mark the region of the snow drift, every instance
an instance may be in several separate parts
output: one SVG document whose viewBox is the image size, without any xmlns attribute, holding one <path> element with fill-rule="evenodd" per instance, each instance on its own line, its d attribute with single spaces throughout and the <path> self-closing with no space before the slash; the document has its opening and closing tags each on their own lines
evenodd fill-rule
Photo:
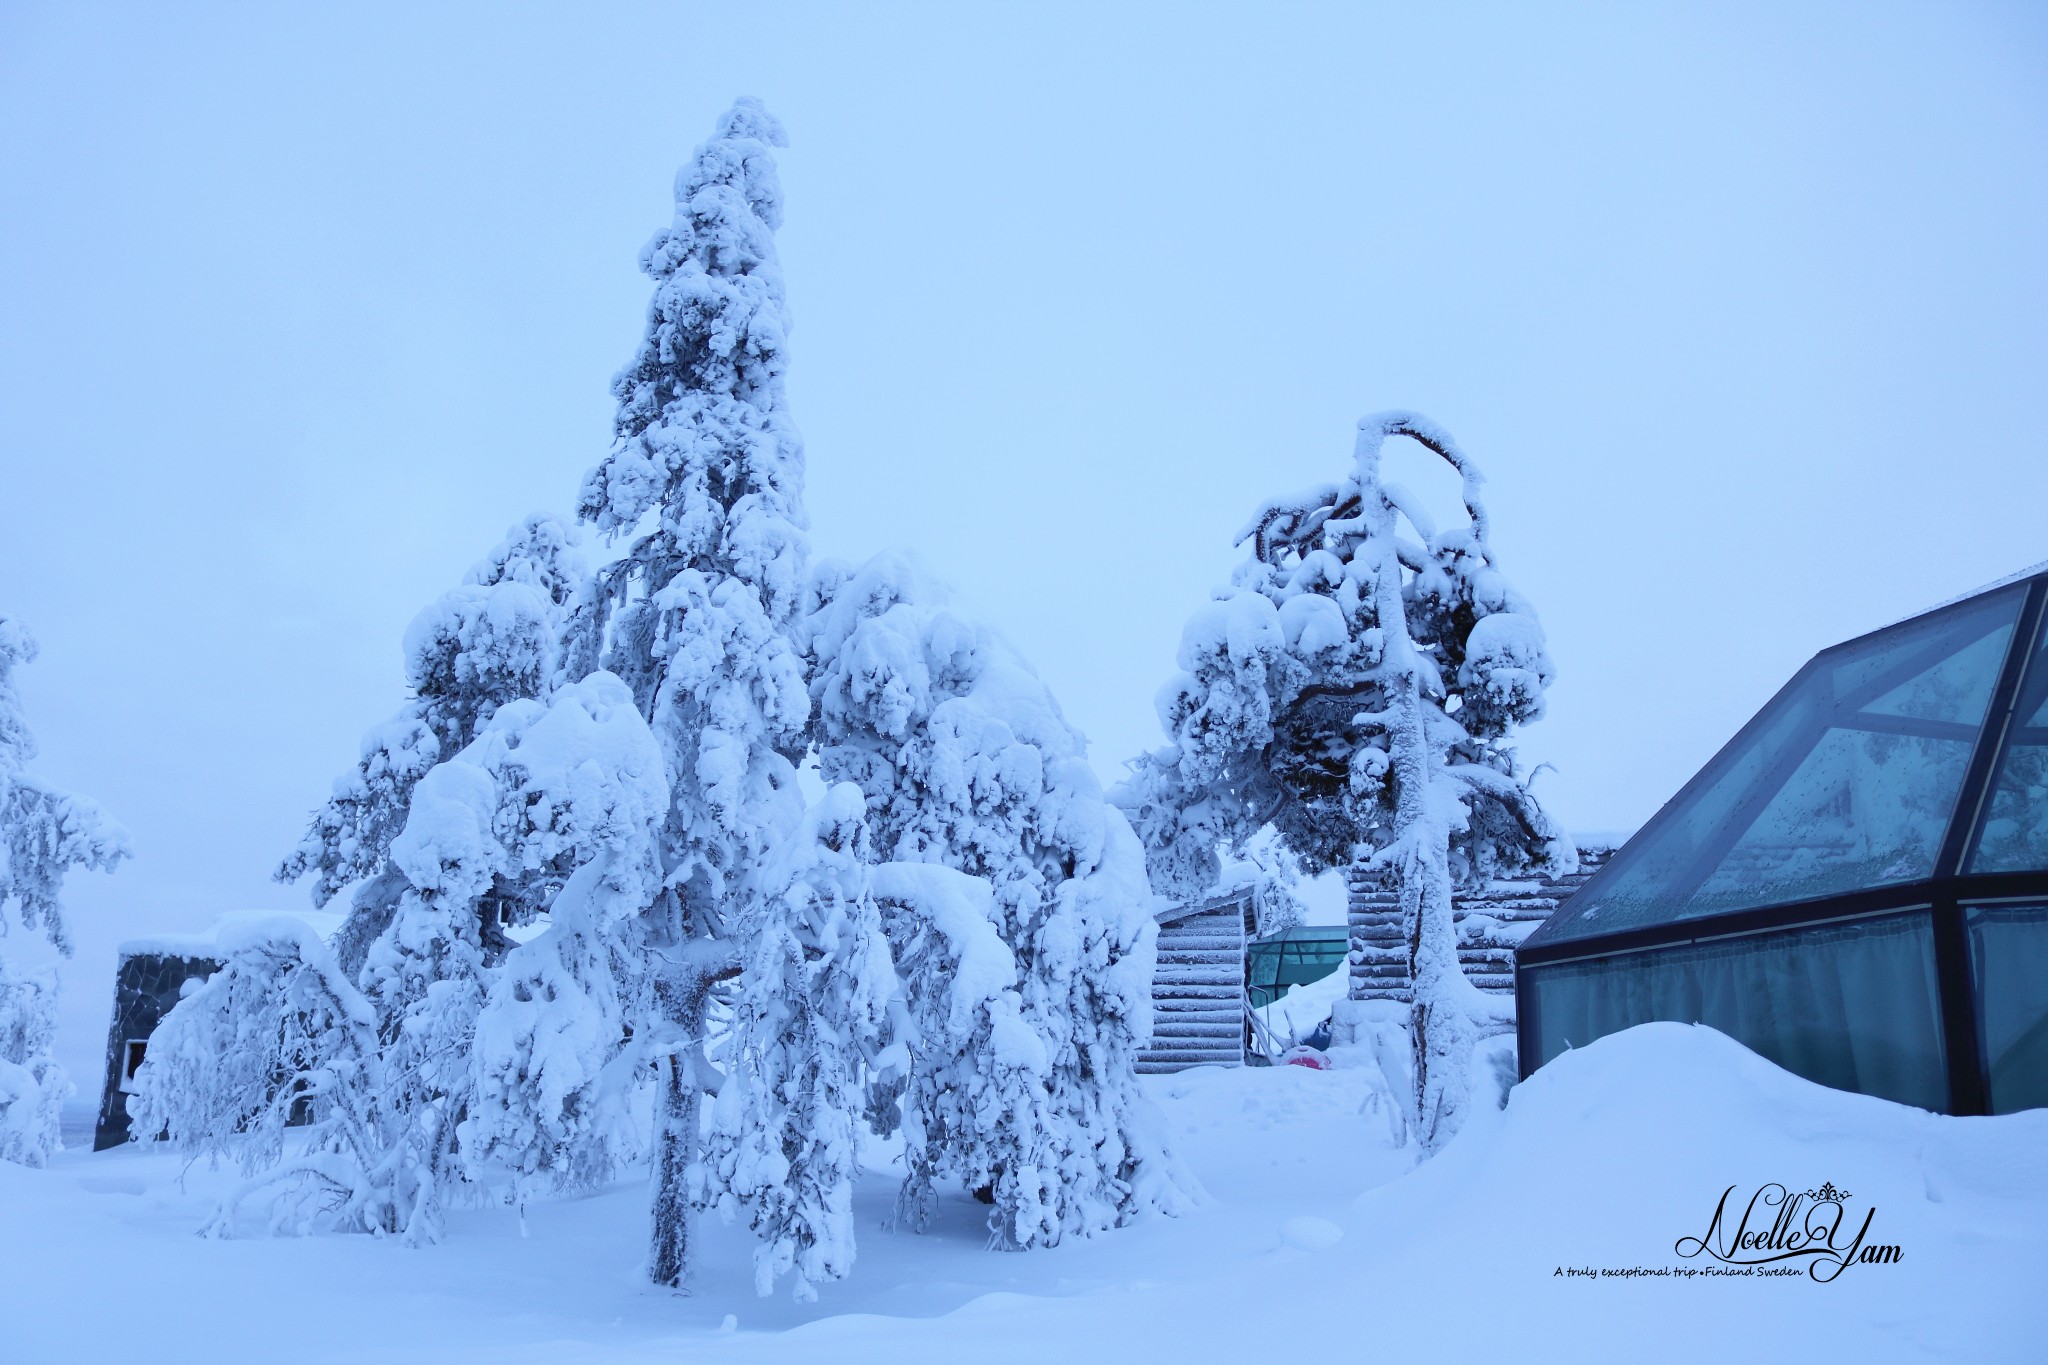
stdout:
<svg viewBox="0 0 2048 1365">
<path fill-rule="evenodd" d="M 985 1251 L 981 1208 L 960 1195 L 933 1236 L 866 1237 L 892 1207 L 899 1175 L 874 1167 L 856 1186 L 854 1214 L 863 1227 L 863 1275 L 820 1287 L 816 1304 L 755 1298 L 750 1238 L 735 1227 L 707 1244 L 698 1296 L 688 1300 L 636 1290 L 632 1230 L 646 1218 L 639 1186 L 531 1206 L 524 1240 L 510 1210 L 460 1212 L 464 1236 L 400 1255 L 352 1237 L 211 1241 L 189 1233 L 218 1176 L 193 1167 L 181 1193 L 177 1161 L 160 1149 L 60 1153 L 48 1171 L 0 1165 L 0 1246 L 21 1249 L 0 1279 L 0 1338 L 10 1359 L 111 1359 L 131 1349 L 140 1322 L 163 1360 L 267 1358 L 286 1339 L 299 1359 L 626 1361 L 710 1356 L 727 1361 L 1151 1359 L 1362 1358 L 1717 1361 L 1759 1348 L 1785 1358 L 2032 1361 L 2048 1325 L 2037 1269 L 2048 1249 L 2048 1111 L 1991 1118 L 1949 1118 L 1808 1084 L 1705 1028 L 1654 1023 L 1569 1053 L 1514 1090 L 1505 1111 L 1480 1108 L 1460 1136 L 1421 1168 L 1358 1114 L 1372 1069 L 1210 1069 L 1145 1079 L 1211 1198 L 1201 1209 L 1019 1258 Z M 1828 1284 L 1802 1272 L 1779 1277 L 1571 1276 L 1564 1271 L 1694 1266 L 1675 1246 L 1704 1232 L 1725 1188 L 1743 1195 L 1768 1181 L 1801 1191 L 1831 1183 L 1897 1262 L 1853 1265 Z M 119 1283 L 124 1313 L 103 1311 L 107 1284 Z"/>
</svg>

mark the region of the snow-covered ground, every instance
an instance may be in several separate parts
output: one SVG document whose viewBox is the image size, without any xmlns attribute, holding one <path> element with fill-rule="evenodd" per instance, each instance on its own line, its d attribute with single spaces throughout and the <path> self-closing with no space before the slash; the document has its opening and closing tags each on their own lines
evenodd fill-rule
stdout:
<svg viewBox="0 0 2048 1365">
<path fill-rule="evenodd" d="M 882 1231 L 895 1179 L 879 1168 L 861 1186 L 859 1264 L 811 1306 L 754 1297 L 741 1233 L 720 1230 L 694 1298 L 654 1293 L 637 1284 L 645 1189 L 634 1182 L 595 1197 L 532 1207 L 524 1235 L 510 1210 L 457 1212 L 443 1243 L 421 1251 L 359 1237 L 201 1239 L 192 1233 L 228 1176 L 179 1168 L 162 1151 L 66 1152 L 45 1172 L 0 1164 L 0 1361 L 541 1360 L 883 1361 L 1578 1360 L 1882 1359 L 2040 1360 L 2048 1328 L 2040 1271 L 2048 1253 L 2048 1110 L 1995 1119 L 1949 1119 L 1803 1083 L 1707 1029 L 1658 1023 L 1561 1057 L 1419 1170 L 1359 1108 L 1367 1090 L 1360 1068 L 1205 1070 L 1147 1080 L 1209 1196 L 1202 1211 L 1050 1250 L 1008 1255 L 985 1250 L 981 1206 L 957 1197 L 926 1236 Z M 1728 1225 L 1751 1190 L 1775 1182 L 1797 1192 L 1831 1183 L 1853 1228 L 1870 1215 L 1865 1244 L 1898 1247 L 1896 1264 L 1853 1262 L 1828 1284 L 1800 1271 L 1781 1276 L 1567 1276 L 1564 1269 L 1700 1269 L 1710 1258 L 1678 1256 L 1680 1239 L 1705 1236 L 1722 1192 L 1733 1184 Z"/>
</svg>

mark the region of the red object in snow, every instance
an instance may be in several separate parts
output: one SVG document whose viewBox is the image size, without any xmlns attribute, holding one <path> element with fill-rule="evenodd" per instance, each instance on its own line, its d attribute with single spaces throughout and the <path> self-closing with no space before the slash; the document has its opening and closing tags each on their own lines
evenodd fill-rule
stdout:
<svg viewBox="0 0 2048 1365">
<path fill-rule="evenodd" d="M 1317 1049 L 1304 1045 L 1298 1045 L 1289 1049 L 1282 1055 L 1281 1065 L 1299 1066 L 1321 1071 L 1332 1069 L 1332 1063 L 1327 1054 Z"/>
</svg>

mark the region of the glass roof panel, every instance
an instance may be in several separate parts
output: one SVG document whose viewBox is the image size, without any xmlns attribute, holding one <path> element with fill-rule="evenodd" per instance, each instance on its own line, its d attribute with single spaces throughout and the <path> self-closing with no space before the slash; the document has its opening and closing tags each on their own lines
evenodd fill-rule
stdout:
<svg viewBox="0 0 2048 1365">
<path fill-rule="evenodd" d="M 1974 642 L 1895 687 L 1861 709 L 1871 714 L 1904 716 L 1961 724 L 1974 729 L 1981 723 L 2010 641 L 2010 632 L 1989 631 Z"/>
<path fill-rule="evenodd" d="M 2024 596 L 2018 587 L 1985 594 L 1825 652 L 1799 673 L 1586 887 L 1528 940 L 1531 945 L 1594 937 L 1641 927 L 1926 878 L 1945 835 Z"/>
<path fill-rule="evenodd" d="M 1831 726 L 1692 896 L 1687 913 L 1698 914 L 1833 894 L 1930 876 L 1975 740 L 1882 733 Z"/>
<path fill-rule="evenodd" d="M 2015 708 L 2015 723 L 2009 731 L 1996 768 L 1982 828 L 1966 870 L 1973 872 L 2010 872 L 2048 869 L 2048 634 L 2044 637 L 2028 665 Z"/>
</svg>

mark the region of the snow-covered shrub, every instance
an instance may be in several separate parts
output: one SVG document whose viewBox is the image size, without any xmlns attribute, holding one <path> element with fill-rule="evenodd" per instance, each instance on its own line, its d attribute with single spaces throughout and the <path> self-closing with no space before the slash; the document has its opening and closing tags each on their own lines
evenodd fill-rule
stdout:
<svg viewBox="0 0 2048 1365">
<path fill-rule="evenodd" d="M 383 1099 L 376 1012 L 340 970 L 318 935 L 299 920 L 279 917 L 232 928 L 218 942 L 223 967 L 187 992 L 156 1027 L 130 1099 L 131 1132 L 139 1139 L 166 1135 L 187 1158 L 229 1156 L 253 1180 L 224 1203 L 210 1230 L 228 1231 L 241 1199 L 261 1189 L 278 1193 L 270 1213 L 272 1226 L 306 1228 L 317 1222 L 378 1232 L 406 1231 L 423 1203 L 434 1202 L 434 1172 L 413 1160 L 415 1145 L 392 1140 L 391 1124 L 404 1121 Z M 312 1115 L 303 1154 L 285 1164 L 285 1131 L 296 1111 Z"/>
<path fill-rule="evenodd" d="M 1183 631 L 1178 674 L 1158 699 L 1169 745 L 1141 759 L 1117 796 L 1148 844 L 1156 886 L 1188 897 L 1210 884 L 1218 844 L 1240 844 L 1269 823 L 1312 873 L 1359 859 L 1393 874 L 1399 885 L 1415 1000 L 1410 1028 L 1416 1132 L 1426 1151 L 1446 1142 L 1459 1121 L 1475 1029 L 1497 1028 L 1497 1006 L 1466 983 L 1457 965 L 1451 886 L 1517 873 L 1567 871 L 1576 854 L 1519 778 L 1509 734 L 1540 715 L 1552 669 L 1534 613 L 1495 566 L 1477 470 L 1444 431 L 1420 416 L 1395 411 L 1362 419 L 1348 479 L 1265 504 L 1241 533 L 1254 554 Z M 1412 495 L 1380 478 L 1380 450 L 1390 435 L 1409 436 L 1451 465 L 1462 477 L 1466 523 L 1440 531 Z"/>
<path fill-rule="evenodd" d="M 65 875 L 73 868 L 109 870 L 130 853 L 127 833 L 93 801 L 51 788 L 25 770 L 37 747 L 24 719 L 13 669 L 36 658 L 36 643 L 13 618 L 0 613 L 0 937 L 8 931 L 10 914 L 25 931 L 40 931 L 67 957 L 72 951 L 62 914 L 61 895 Z M 40 1167 L 60 1148 L 59 1111 L 73 1087 L 50 1055 L 56 984 L 54 974 L 15 975 L 0 957 L 0 1159 Z"/>
<path fill-rule="evenodd" d="M 60 1148 L 61 1106 L 74 1090 L 61 1068 L 49 1056 L 55 1029 L 56 978 L 53 970 L 18 975 L 0 958 L 0 1160 L 41 1168 Z"/>
<path fill-rule="evenodd" d="M 990 1227 L 998 1245 L 1022 1248 L 1119 1225 L 1146 1208 L 1179 1206 L 1179 1184 L 1135 1085 L 1135 1052 L 1150 1035 L 1155 931 L 1142 851 L 1120 813 L 1106 803 L 1085 757 L 1085 747 L 1037 676 L 999 637 L 946 608 L 938 591 L 899 556 L 884 553 L 858 569 L 822 566 L 808 623 L 820 768 L 828 781 L 851 781 L 865 791 L 879 858 L 939 865 L 988 883 L 985 911 L 1014 960 L 1017 1021 L 1031 1041 L 1009 1026 L 1006 999 L 984 998 L 990 1024 L 971 1039 L 986 1052 L 961 1065 L 954 1028 L 940 1040 L 911 1040 L 918 1075 L 909 1091 L 911 1132 L 919 1141 L 903 1203 L 914 1223 L 930 1204 L 923 1182 L 940 1172 L 984 1183 L 994 1198 Z M 951 972 L 964 945 L 923 925 L 938 903 L 905 894 L 889 921 L 919 1018 L 958 1008 L 948 982 L 921 980 L 922 971 Z M 965 1073 L 995 1121 L 961 1120 L 958 1094 L 935 1079 Z"/>
</svg>

